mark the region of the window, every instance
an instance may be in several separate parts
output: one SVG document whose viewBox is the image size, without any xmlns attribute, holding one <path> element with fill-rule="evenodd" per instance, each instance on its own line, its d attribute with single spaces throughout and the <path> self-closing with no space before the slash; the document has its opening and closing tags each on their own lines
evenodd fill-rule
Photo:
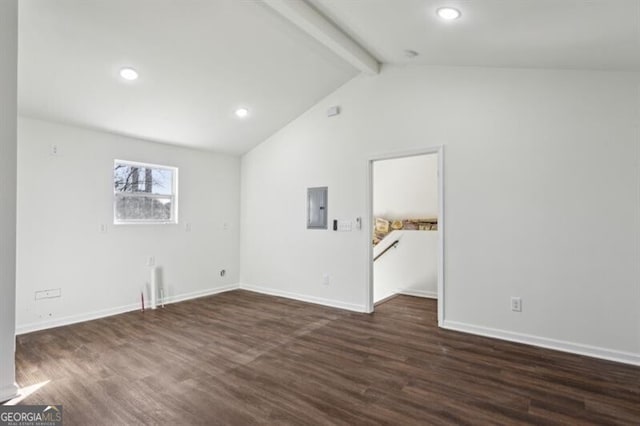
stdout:
<svg viewBox="0 0 640 426">
<path fill-rule="evenodd" d="M 114 224 L 159 223 L 177 223 L 177 187 L 178 169 L 171 167 L 115 160 L 113 177 L 114 187 Z"/>
</svg>

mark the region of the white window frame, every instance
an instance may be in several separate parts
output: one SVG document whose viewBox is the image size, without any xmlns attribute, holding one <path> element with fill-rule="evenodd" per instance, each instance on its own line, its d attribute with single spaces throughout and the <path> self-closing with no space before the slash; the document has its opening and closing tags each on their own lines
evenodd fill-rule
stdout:
<svg viewBox="0 0 640 426">
<path fill-rule="evenodd" d="M 114 225 L 159 225 L 166 224 L 173 225 L 178 224 L 178 174 L 179 170 L 177 167 L 141 162 L 115 159 L 113 163 L 111 184 L 113 192 L 113 215 Z M 172 195 L 153 194 L 141 192 L 132 192 L 130 193 L 117 191 L 114 186 L 115 174 L 115 169 L 117 164 L 121 164 L 145 168 L 149 168 L 167 170 L 171 171 L 173 176 L 172 183 Z M 117 203 L 118 197 L 138 197 L 159 198 L 163 199 L 170 198 L 172 207 L 171 212 L 171 219 L 168 221 L 164 220 L 140 219 L 117 220 Z"/>
</svg>

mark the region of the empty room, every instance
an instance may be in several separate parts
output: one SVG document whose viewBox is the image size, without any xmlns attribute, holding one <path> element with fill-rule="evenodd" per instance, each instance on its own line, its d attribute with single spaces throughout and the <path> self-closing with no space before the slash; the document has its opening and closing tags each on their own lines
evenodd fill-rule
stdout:
<svg viewBox="0 0 640 426">
<path fill-rule="evenodd" d="M 623 0 L 0 0 L 0 425 L 233 425 L 640 424 L 640 1 Z"/>
</svg>

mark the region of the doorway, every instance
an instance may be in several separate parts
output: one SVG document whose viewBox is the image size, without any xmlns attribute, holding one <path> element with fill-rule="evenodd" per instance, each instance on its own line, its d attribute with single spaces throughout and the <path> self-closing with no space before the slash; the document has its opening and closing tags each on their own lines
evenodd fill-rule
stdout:
<svg viewBox="0 0 640 426">
<path fill-rule="evenodd" d="M 368 204 L 369 230 L 367 234 L 368 270 L 368 312 L 374 312 L 376 304 L 401 294 L 437 299 L 438 325 L 442 324 L 444 317 L 444 176 L 443 146 L 416 151 L 384 154 L 370 158 L 368 165 Z"/>
</svg>

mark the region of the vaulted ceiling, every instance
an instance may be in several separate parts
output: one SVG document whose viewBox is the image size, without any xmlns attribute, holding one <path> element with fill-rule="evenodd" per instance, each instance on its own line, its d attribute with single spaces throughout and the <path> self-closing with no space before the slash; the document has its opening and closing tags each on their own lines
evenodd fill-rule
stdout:
<svg viewBox="0 0 640 426">
<path fill-rule="evenodd" d="M 19 67 L 19 107 L 23 115 L 93 128 L 152 140 L 237 154 L 245 152 L 266 138 L 355 75 L 358 71 L 259 1 L 219 0 L 20 0 Z M 119 77 L 121 67 L 134 67 L 139 73 L 139 78 L 131 83 Z M 249 116 L 240 120 L 233 112 L 240 107 L 249 108 Z"/>
<path fill-rule="evenodd" d="M 636 0 L 310 0 L 316 8 L 341 27 L 355 40 L 381 61 L 387 63 L 405 63 L 440 66 L 472 66 L 640 71 L 640 1 Z M 444 21 L 436 15 L 436 10 L 444 6 L 458 9 L 462 15 L 454 21 Z M 413 50 L 420 54 L 414 58 L 406 58 L 404 50 Z"/>
<path fill-rule="evenodd" d="M 20 0 L 19 105 L 23 115 L 129 135 L 155 141 L 239 154 L 246 152 L 305 111 L 309 107 L 359 73 L 358 54 L 349 62 L 350 51 L 326 42 L 326 26 L 313 27 L 314 21 L 304 10 L 296 19 L 276 11 L 303 2 L 294 0 Z M 409 65 L 512 67 L 640 71 L 640 0 L 307 0 L 314 9 L 348 35 L 347 40 L 382 63 Z M 458 19 L 447 23 L 436 16 L 436 9 L 445 6 L 456 7 L 463 15 Z M 136 81 L 124 81 L 118 73 L 124 67 L 133 67 L 140 73 Z M 240 119 L 233 112 L 241 106 L 249 109 L 248 117 Z M 419 56 L 407 57 L 406 50 L 415 51 Z"/>
</svg>

